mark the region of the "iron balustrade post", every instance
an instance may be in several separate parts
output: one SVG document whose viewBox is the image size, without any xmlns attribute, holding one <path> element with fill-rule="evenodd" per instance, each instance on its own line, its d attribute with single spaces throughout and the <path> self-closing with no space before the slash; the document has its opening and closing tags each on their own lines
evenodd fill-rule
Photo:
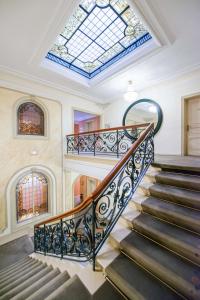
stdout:
<svg viewBox="0 0 200 300">
<path fill-rule="evenodd" d="M 63 221 L 61 217 L 60 224 L 61 233 L 60 238 L 60 244 L 61 250 L 60 248 L 61 252 L 61 260 L 63 257 L 63 243 L 64 239 L 63 232 Z"/>
<path fill-rule="evenodd" d="M 95 132 L 93 136 L 94 138 L 94 157 L 96 154 L 96 148 L 95 150 L 96 146 L 96 137 Z"/>
<path fill-rule="evenodd" d="M 44 223 L 44 255 L 46 255 L 46 226 Z"/>
<path fill-rule="evenodd" d="M 119 158 L 119 131 L 117 128 L 117 158 Z"/>
<path fill-rule="evenodd" d="M 78 156 L 79 154 L 79 133 L 77 137 L 78 141 L 77 146 Z"/>
<path fill-rule="evenodd" d="M 34 225 L 34 252 L 36 252 L 36 227 Z"/>
<path fill-rule="evenodd" d="M 67 155 L 68 153 L 68 142 L 69 144 L 68 136 L 66 137 L 67 147 Z"/>
<path fill-rule="evenodd" d="M 153 157 L 152 162 L 154 162 L 155 153 L 154 150 L 154 139 L 152 139 L 152 145 Z M 153 134 L 152 132 L 154 138 L 154 127 L 152 128 Z"/>
<path fill-rule="evenodd" d="M 96 219 L 95 212 L 95 204 L 93 200 L 92 205 L 92 251 L 93 267 L 93 271 L 95 271 L 96 253 L 95 255 L 95 221 L 96 223 L 95 217 Z"/>
</svg>

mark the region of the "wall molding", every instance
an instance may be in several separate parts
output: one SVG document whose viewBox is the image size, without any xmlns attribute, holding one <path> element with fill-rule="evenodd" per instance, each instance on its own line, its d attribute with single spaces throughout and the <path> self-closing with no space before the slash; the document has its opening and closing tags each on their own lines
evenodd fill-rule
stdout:
<svg viewBox="0 0 200 300">
<path fill-rule="evenodd" d="M 58 91 L 66 93 L 69 95 L 76 96 L 85 100 L 100 104 L 103 102 L 100 98 L 94 97 L 87 93 L 69 88 L 65 86 L 57 84 L 54 83 L 43 79 L 39 79 L 38 77 L 22 72 L 0 65 L 0 72 L 6 73 L 4 74 L 16 77 L 23 80 L 32 82 L 32 83 L 41 85 L 45 87 L 51 88 Z M 23 86 L 23 87 L 15 81 L 11 80 L 5 80 L 0 79 L 0 85 L 7 88 L 20 90 L 21 91 L 26 91 L 31 94 L 35 94 L 35 89 L 27 86 Z M 59 99 L 54 97 L 44 94 L 40 97 L 45 97 L 49 99 L 55 100 Z"/>
</svg>

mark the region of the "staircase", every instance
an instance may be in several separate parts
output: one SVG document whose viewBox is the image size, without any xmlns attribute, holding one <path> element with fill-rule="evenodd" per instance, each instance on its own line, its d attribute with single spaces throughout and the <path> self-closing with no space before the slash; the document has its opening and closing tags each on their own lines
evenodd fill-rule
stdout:
<svg viewBox="0 0 200 300">
<path fill-rule="evenodd" d="M 59 268 L 54 268 L 39 260 L 26 256 L 15 263 L 5 268 L 0 271 L 0 300 L 6 300 L 10 299 L 15 300 L 59 300 L 78 300 L 99 300 L 103 299 L 108 300 L 113 297 L 117 300 L 122 300 L 123 298 L 107 281 L 103 283 L 103 285 L 98 288 L 92 296 L 91 294 L 77 275 L 70 278 L 68 271 L 60 272 Z"/>
<path fill-rule="evenodd" d="M 193 167 L 184 167 L 179 164 L 168 164 L 156 163 L 153 165 L 160 169 L 151 170 L 147 175 L 148 181 L 144 183 L 140 186 L 140 193 L 135 194 L 132 200 L 127 211 L 122 216 L 121 220 L 113 231 L 110 236 L 110 241 L 115 248 L 120 252 L 116 257 L 104 270 L 107 279 L 128 299 L 168 300 L 175 299 L 186 299 L 195 300 L 200 299 L 200 206 L 200 170 Z M 122 226 L 126 223 L 126 228 Z"/>
<path fill-rule="evenodd" d="M 31 257 L 27 257 L 23 259 L 8 267 L 3 269 L 0 273 L 0 300 L 12 299 L 19 300 L 25 299 L 34 300 L 53 299 L 57 299 L 57 296 L 62 294 L 63 292 L 69 295 L 72 293 L 73 297 L 78 296 L 79 292 L 83 296 L 78 299 L 89 299 L 90 295 L 77 276 L 70 278 L 67 271 L 61 273 L 58 268 L 54 269 L 52 266 L 48 266 L 40 261 Z"/>
</svg>

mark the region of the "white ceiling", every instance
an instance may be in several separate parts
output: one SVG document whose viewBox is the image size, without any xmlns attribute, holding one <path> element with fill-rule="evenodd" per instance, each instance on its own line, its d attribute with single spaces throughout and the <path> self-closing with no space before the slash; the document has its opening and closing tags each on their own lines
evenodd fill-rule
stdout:
<svg viewBox="0 0 200 300">
<path fill-rule="evenodd" d="M 175 77 L 200 67 L 200 0 L 128 0 L 136 3 L 144 17 L 150 25 L 157 37 L 161 37 L 161 41 L 162 47 L 154 51 L 143 58 L 139 58 L 127 67 L 123 69 L 119 72 L 92 86 L 84 85 L 73 78 L 68 78 L 41 65 L 43 59 L 66 21 L 67 17 L 79 0 L 0 0 L 0 69 L 5 70 L 52 85 L 73 93 L 82 93 L 89 99 L 97 102 L 106 103 L 111 102 L 120 97 L 125 92 L 127 85 L 127 81 L 131 79 L 135 82 L 136 90 L 140 90 L 146 87 L 161 81 Z"/>
</svg>

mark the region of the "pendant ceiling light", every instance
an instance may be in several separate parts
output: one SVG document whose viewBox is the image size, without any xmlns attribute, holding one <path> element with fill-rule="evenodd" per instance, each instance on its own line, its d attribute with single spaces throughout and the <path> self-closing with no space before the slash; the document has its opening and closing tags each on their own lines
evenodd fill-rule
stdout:
<svg viewBox="0 0 200 300">
<path fill-rule="evenodd" d="M 133 83 L 130 79 L 128 82 L 127 92 L 124 94 L 124 97 L 125 101 L 131 102 L 136 100 L 138 96 L 138 93 L 135 91 L 134 90 Z"/>
</svg>

